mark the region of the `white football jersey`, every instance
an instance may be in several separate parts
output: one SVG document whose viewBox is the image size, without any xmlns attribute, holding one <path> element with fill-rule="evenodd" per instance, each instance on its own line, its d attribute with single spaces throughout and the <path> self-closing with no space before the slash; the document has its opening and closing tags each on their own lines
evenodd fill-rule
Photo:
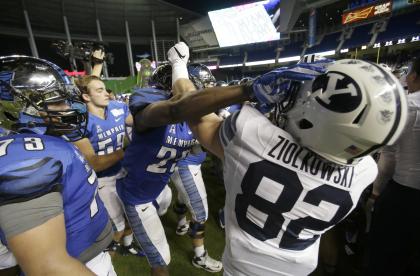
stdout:
<svg viewBox="0 0 420 276">
<path fill-rule="evenodd" d="M 377 165 L 370 156 L 365 157 L 356 166 L 339 166 L 318 158 L 315 154 L 302 147 L 284 130 L 274 125 L 258 111 L 251 107 L 245 105 L 241 111 L 229 116 L 222 125 L 219 135 L 224 149 L 224 177 L 226 189 L 225 219 L 226 223 L 226 245 L 224 255 L 225 275 L 294 275 L 307 275 L 315 269 L 317 264 L 320 235 L 346 217 L 356 205 L 363 190 L 375 180 L 377 173 Z"/>
</svg>

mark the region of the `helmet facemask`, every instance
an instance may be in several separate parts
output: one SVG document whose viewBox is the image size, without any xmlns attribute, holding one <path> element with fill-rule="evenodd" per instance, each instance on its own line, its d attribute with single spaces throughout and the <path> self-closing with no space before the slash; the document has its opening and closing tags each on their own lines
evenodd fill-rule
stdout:
<svg viewBox="0 0 420 276">
<path fill-rule="evenodd" d="M 205 88 L 214 87 L 216 84 L 216 80 L 214 76 L 212 74 L 209 68 L 203 64 L 195 63 L 191 64 L 190 63 L 187 67 L 189 75 L 189 78 L 193 83 L 197 90 L 200 90 Z"/>
<path fill-rule="evenodd" d="M 276 125 L 281 128 L 285 128 L 285 126 L 287 122 L 287 112 L 295 106 L 296 100 L 299 96 L 300 91 L 304 83 L 296 81 L 292 81 L 290 85 L 287 93 L 286 93 L 288 96 L 284 98 L 281 102 L 276 103 L 272 112 L 271 117 L 272 122 Z"/>
<path fill-rule="evenodd" d="M 79 140 L 85 135 L 87 124 L 87 114 L 86 105 L 78 100 L 80 94 L 77 88 L 69 81 L 60 68 L 46 61 L 34 58 L 17 56 L 18 57 L 6 57 L 0 60 L 2 67 L 0 82 L 0 87 L 2 91 L 1 107 L 3 115 L 7 120 L 3 122 L 8 128 L 18 132 L 34 132 L 38 134 L 65 135 L 68 140 L 73 141 Z M 50 108 L 54 106 L 59 106 L 60 108 Z M 12 105 L 14 110 L 10 109 Z"/>
</svg>

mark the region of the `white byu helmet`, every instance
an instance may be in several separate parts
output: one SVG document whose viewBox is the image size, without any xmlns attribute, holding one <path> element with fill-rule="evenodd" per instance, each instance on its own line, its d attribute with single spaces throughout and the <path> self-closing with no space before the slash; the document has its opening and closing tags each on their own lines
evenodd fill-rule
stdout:
<svg viewBox="0 0 420 276">
<path fill-rule="evenodd" d="M 362 157 L 373 153 L 383 146 L 393 144 L 399 137 L 406 123 L 408 109 L 404 91 L 398 80 L 390 72 L 375 64 L 359 60 L 344 59 L 337 61 L 328 67 L 328 73 L 319 76 L 313 81 L 304 83 L 298 93 L 295 105 L 286 114 L 286 130 L 298 140 L 302 146 L 306 147 L 326 159 L 339 164 L 355 164 Z"/>
</svg>

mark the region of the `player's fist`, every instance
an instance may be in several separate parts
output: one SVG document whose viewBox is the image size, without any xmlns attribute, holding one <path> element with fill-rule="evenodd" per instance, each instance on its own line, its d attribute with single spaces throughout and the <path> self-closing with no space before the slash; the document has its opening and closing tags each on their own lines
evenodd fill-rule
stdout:
<svg viewBox="0 0 420 276">
<path fill-rule="evenodd" d="M 103 60 L 105 55 L 105 52 L 101 49 L 100 49 L 93 51 L 92 56 L 92 57 L 97 59 L 99 60 Z"/>
<path fill-rule="evenodd" d="M 187 63 L 189 59 L 189 47 L 183 42 L 179 42 L 169 49 L 167 56 L 168 56 L 168 60 L 172 66 L 173 65 L 176 63 L 181 62 L 185 64 L 187 64 Z"/>
</svg>

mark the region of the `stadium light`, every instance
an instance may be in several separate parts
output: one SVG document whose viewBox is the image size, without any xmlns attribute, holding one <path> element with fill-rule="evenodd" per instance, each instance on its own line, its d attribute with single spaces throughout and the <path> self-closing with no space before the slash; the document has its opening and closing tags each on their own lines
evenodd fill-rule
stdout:
<svg viewBox="0 0 420 276">
<path fill-rule="evenodd" d="M 316 53 L 314 53 L 314 55 L 323 56 L 328 56 L 335 55 L 335 50 L 331 50 L 329 51 L 322 52 Z"/>
<path fill-rule="evenodd" d="M 366 50 L 368 48 L 366 47 L 368 46 L 365 45 L 361 46 L 361 48 L 362 50 Z"/>
<path fill-rule="evenodd" d="M 340 53 L 345 53 L 349 52 L 349 49 L 347 48 L 346 49 L 342 49 L 341 48 Z"/>
<path fill-rule="evenodd" d="M 245 66 L 254 66 L 258 65 L 273 64 L 275 63 L 275 59 L 271 59 L 269 60 L 255 61 L 251 62 L 247 62 L 246 61 Z"/>
<path fill-rule="evenodd" d="M 243 65 L 241 64 L 230 64 L 228 65 L 220 65 L 219 68 L 224 68 L 239 67 Z"/>
<path fill-rule="evenodd" d="M 281 63 L 293 61 L 298 61 L 300 60 L 300 56 L 292 56 L 290 57 L 280 58 L 278 59 L 278 63 Z"/>
</svg>

